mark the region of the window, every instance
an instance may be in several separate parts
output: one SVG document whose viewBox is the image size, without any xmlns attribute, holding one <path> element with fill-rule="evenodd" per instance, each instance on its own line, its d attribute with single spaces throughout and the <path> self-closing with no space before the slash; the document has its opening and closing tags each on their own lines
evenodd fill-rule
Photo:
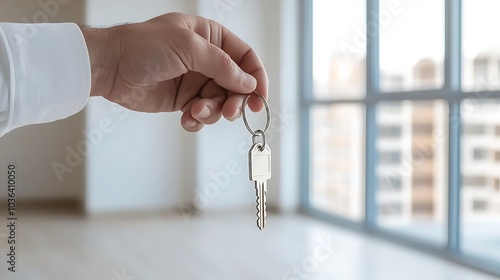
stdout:
<svg viewBox="0 0 500 280">
<path fill-rule="evenodd" d="M 486 160 L 488 155 L 488 150 L 487 150 L 483 148 L 474 148 L 472 152 L 473 152 L 473 159 L 477 161 Z"/>
<path fill-rule="evenodd" d="M 401 113 L 402 108 L 398 103 L 392 102 L 387 102 L 379 105 L 379 110 L 380 110 L 386 114 L 389 114 L 395 116 L 399 116 L 397 115 Z M 380 130 L 379 133 L 380 135 Z"/>
<path fill-rule="evenodd" d="M 384 203 L 386 204 L 381 204 L 379 208 L 379 212 L 384 216 L 389 216 L 389 217 L 393 216 L 397 216 L 402 214 L 402 205 L 399 203 Z"/>
<path fill-rule="evenodd" d="M 489 28 L 500 25 L 500 20 L 495 12 L 499 7 L 498 1 L 492 0 L 462 0 L 463 4 L 462 11 L 463 11 L 462 46 L 463 51 L 462 60 L 462 82 L 463 88 L 470 91 L 490 89 L 497 90 L 500 86 L 498 62 L 500 55 L 499 43 L 497 39 L 482 32 L 478 32 L 478 30 Z"/>
<path fill-rule="evenodd" d="M 487 83 L 489 82 L 488 71 L 488 62 L 489 61 L 484 58 L 480 57 L 481 58 L 476 58 L 473 62 L 474 83 L 478 84 L 483 83 Z"/>
<path fill-rule="evenodd" d="M 423 89 L 439 89 L 443 84 L 444 34 L 444 0 L 419 0 L 418 3 L 407 1 L 380 0 L 379 10 L 381 15 L 377 20 L 380 24 L 380 83 L 380 87 L 383 92 L 404 91 Z M 423 41 L 432 40 L 433 44 L 422 44 Z M 426 20 L 421 20 L 424 13 Z"/>
<path fill-rule="evenodd" d="M 381 152 L 379 157 L 380 161 L 379 161 L 381 165 L 396 165 L 400 163 L 401 161 L 401 152 L 393 151 L 387 151 L 385 152 Z"/>
<path fill-rule="evenodd" d="M 379 182 L 389 175 L 401 179 L 401 190 L 388 192 L 385 185 L 376 189 L 376 203 L 380 209 L 391 203 L 396 203 L 401 206 L 402 211 L 384 212 L 379 212 L 376 221 L 377 225 L 382 228 L 408 235 L 421 239 L 428 239 L 434 243 L 444 243 L 446 230 L 444 222 L 445 211 L 425 211 L 421 205 L 433 204 L 432 208 L 443 209 L 446 195 L 446 164 L 444 160 L 446 135 L 446 124 L 444 120 L 447 112 L 445 105 L 442 101 L 412 101 L 407 100 L 396 102 L 380 102 L 376 108 L 376 128 L 378 128 L 378 134 L 375 140 L 375 151 L 378 157 L 378 163 L 375 168 L 375 172 Z M 401 107 L 397 113 L 389 113 L 382 109 L 388 105 Z M 397 126 L 399 134 L 397 138 L 387 138 L 388 131 L 395 131 Z M 416 211 L 412 210 L 416 204 Z"/>
<path fill-rule="evenodd" d="M 496 0 L 418 0 L 373 0 L 307 0 L 305 4 L 304 62 L 303 135 L 303 206 L 310 214 L 329 218 L 334 222 L 358 224 L 360 228 L 388 237 L 398 235 L 400 240 L 434 247 L 441 255 L 500 276 L 500 242 L 498 244 L 500 180 L 499 176 L 500 150 L 497 144 L 500 132 L 500 36 L 491 36 L 491 30 L 500 25 L 500 2 Z M 328 150 L 329 157 L 320 154 Z"/>
<path fill-rule="evenodd" d="M 486 210 L 488 205 L 489 204 L 485 201 L 481 200 L 474 200 L 473 203 L 473 210 L 478 212 L 482 212 Z"/>
<path fill-rule="evenodd" d="M 352 31 L 362 34 L 366 34 L 366 26 L 365 28 L 366 16 L 364 10 L 366 10 L 366 5 L 364 0 L 358 0 L 350 1 L 350 5 L 345 5 L 342 1 L 320 0 L 314 0 L 313 11 L 314 15 L 313 19 L 312 39 L 314 48 L 312 59 L 313 89 L 313 94 L 317 99 L 330 98 L 335 98 L 346 99 L 363 97 L 365 94 L 364 88 L 365 88 L 366 47 L 364 43 L 358 41 L 356 36 Z M 333 30 L 331 26 L 344 26 L 343 30 Z"/>
<path fill-rule="evenodd" d="M 434 209 L 434 205 L 431 203 L 425 202 L 422 202 L 418 203 L 413 203 L 412 206 L 412 212 L 416 215 L 432 215 Z"/>
<path fill-rule="evenodd" d="M 500 162 L 500 151 L 495 151 L 495 160 L 496 162 Z"/>
<path fill-rule="evenodd" d="M 432 150 L 416 149 L 412 151 L 412 156 L 415 161 L 432 161 L 434 158 L 434 151 Z"/>
<path fill-rule="evenodd" d="M 497 63 L 497 67 L 496 72 L 497 70 L 498 75 L 500 75 L 500 60 L 498 60 Z M 497 77 L 497 78 L 500 82 L 500 77 L 498 76 Z"/>
<path fill-rule="evenodd" d="M 432 187 L 434 183 L 434 179 L 432 176 L 426 175 L 421 175 L 419 176 L 413 176 L 412 183 L 413 187 L 418 188 L 430 188 Z"/>
<path fill-rule="evenodd" d="M 412 127 L 413 133 L 419 135 L 428 135 L 433 133 L 434 126 L 433 125 L 428 123 L 423 123 L 425 124 L 414 124 Z"/>
<path fill-rule="evenodd" d="M 400 177 L 383 176 L 379 177 L 379 191 L 386 192 L 398 192 L 402 190 L 403 183 L 402 182 L 402 178 Z"/>
<path fill-rule="evenodd" d="M 463 180 L 462 184 L 466 187 L 485 187 L 488 183 L 488 177 L 482 176 L 464 176 L 462 180 Z"/>
<path fill-rule="evenodd" d="M 496 136 L 500 136 L 500 126 L 495 126 L 495 134 Z"/>
<path fill-rule="evenodd" d="M 311 166 L 313 182 L 311 199 L 315 205 L 325 211 L 337 214 L 353 220 L 359 220 L 363 218 L 364 207 L 363 202 L 364 198 L 363 177 L 363 145 L 362 141 L 363 129 L 363 109 L 357 105 L 340 105 L 328 107 L 318 107 L 313 110 L 312 125 L 312 140 L 314 144 L 311 153 Z"/>
<path fill-rule="evenodd" d="M 479 125 L 476 124 L 472 125 L 464 125 L 463 128 L 463 134 L 468 135 L 484 135 L 486 132 L 486 126 L 484 125 Z"/>
<path fill-rule="evenodd" d="M 491 141 L 491 136 L 486 134 L 473 136 L 462 134 L 461 159 L 461 173 L 463 177 L 461 198 L 462 232 L 462 248 L 465 253 L 496 260 L 500 260 L 500 247 L 491 247 L 498 239 L 498 228 L 500 228 L 500 214 L 494 210 L 499 196 L 495 186 L 497 182 L 499 169 L 497 161 L 498 149 L 495 145 L 498 140 L 493 140 L 492 144 L 483 144 Z M 478 100 L 469 99 L 464 101 L 462 108 L 462 121 L 464 125 L 476 124 L 485 120 L 493 120 L 494 127 L 500 125 L 498 114 L 500 110 L 500 104 L 495 100 L 482 99 Z M 478 232 L 477 228 L 481 228 L 481 232 Z M 466 155 L 473 154 L 472 158 Z"/>
<path fill-rule="evenodd" d="M 381 126 L 379 129 L 379 133 L 380 137 L 389 138 L 397 138 L 401 137 L 402 133 L 402 129 L 401 126 L 397 126 L 393 125 L 394 126 Z"/>
</svg>

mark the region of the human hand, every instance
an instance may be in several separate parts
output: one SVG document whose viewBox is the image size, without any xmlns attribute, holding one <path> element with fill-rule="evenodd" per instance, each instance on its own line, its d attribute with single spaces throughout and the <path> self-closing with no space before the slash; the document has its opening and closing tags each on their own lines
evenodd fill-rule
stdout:
<svg viewBox="0 0 500 280">
<path fill-rule="evenodd" d="M 264 67 L 259 57 L 251 47 L 223 26 L 213 21 L 195 16 L 176 13 L 169 13 L 142 23 L 130 24 L 101 29 L 95 28 L 81 28 L 89 50 L 92 72 L 92 96 L 101 96 L 132 110 L 144 112 L 167 112 L 182 111 L 181 124 L 188 131 L 194 132 L 202 129 L 204 125 L 216 123 L 223 115 L 228 120 L 233 121 L 241 116 L 241 107 L 244 97 L 255 90 L 267 98 L 268 94 L 268 78 Z M 261 110 L 263 106 L 258 95 L 251 95 L 248 104 L 250 109 L 256 112 Z"/>
</svg>

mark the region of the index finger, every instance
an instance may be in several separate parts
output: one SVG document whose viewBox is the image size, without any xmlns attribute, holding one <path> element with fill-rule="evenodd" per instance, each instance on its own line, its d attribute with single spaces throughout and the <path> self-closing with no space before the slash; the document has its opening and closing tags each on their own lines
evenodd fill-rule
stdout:
<svg viewBox="0 0 500 280">
<path fill-rule="evenodd" d="M 222 49 L 225 52 L 239 65 L 242 70 L 251 75 L 257 80 L 257 86 L 256 91 L 267 99 L 268 97 L 268 77 L 264 66 L 260 58 L 254 50 L 245 42 L 225 27 L 217 22 L 208 20 L 210 34 L 206 34 L 211 43 Z M 252 95 L 249 101 L 249 106 L 252 111 L 260 111 L 263 107 L 262 102 L 258 96 Z M 232 92 L 228 95 L 228 99 L 236 98 L 238 102 L 235 100 L 231 102 L 242 104 L 244 95 Z"/>
</svg>

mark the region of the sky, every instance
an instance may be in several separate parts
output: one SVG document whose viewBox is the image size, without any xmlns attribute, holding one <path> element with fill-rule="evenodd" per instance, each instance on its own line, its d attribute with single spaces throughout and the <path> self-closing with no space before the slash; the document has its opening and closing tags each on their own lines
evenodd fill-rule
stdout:
<svg viewBox="0 0 500 280">
<path fill-rule="evenodd" d="M 381 0 L 380 11 L 386 15 L 383 22 L 381 20 L 380 55 L 381 68 L 387 72 L 399 72 L 414 65 L 419 60 L 423 58 L 431 58 L 438 61 L 442 60 L 444 52 L 444 0 Z M 314 52 L 315 50 L 314 67 L 315 76 L 328 75 L 329 59 L 332 53 L 347 53 L 340 48 L 347 45 L 355 47 L 355 50 L 364 53 L 364 48 L 359 49 L 359 40 L 356 36 L 361 32 L 365 33 L 365 13 L 366 7 L 365 0 L 314 0 L 313 16 Z M 500 6 L 500 0 L 463 0 L 463 37 L 464 41 L 463 50 L 465 57 L 472 58 L 478 53 L 486 49 L 500 48 L 500 33 L 497 28 L 500 24 L 498 13 Z M 391 9 L 389 5 L 395 5 L 398 9 Z"/>
</svg>

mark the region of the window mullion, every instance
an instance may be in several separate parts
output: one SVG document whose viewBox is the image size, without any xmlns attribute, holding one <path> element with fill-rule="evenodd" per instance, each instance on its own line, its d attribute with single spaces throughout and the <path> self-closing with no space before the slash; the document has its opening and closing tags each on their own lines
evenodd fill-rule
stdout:
<svg viewBox="0 0 500 280">
<path fill-rule="evenodd" d="M 444 89 L 454 93 L 461 92 L 461 70 L 462 72 L 461 63 L 462 59 L 461 50 L 461 32 L 462 34 L 461 25 L 461 10 L 462 0 L 445 0 L 445 50 L 444 73 Z"/>
<path fill-rule="evenodd" d="M 365 218 L 366 225 L 369 229 L 376 227 L 377 211 L 376 202 L 375 198 L 377 185 L 376 174 L 376 164 L 377 160 L 376 143 L 376 104 L 369 102 L 366 105 L 366 116 L 365 120 L 366 132 L 365 153 L 366 157 L 365 170 L 366 175 L 365 182 Z M 379 0 L 367 0 L 367 13 L 366 17 L 367 21 L 366 31 L 367 35 L 366 58 L 366 95 L 368 99 L 372 95 L 378 94 L 380 90 L 379 81 L 379 35 L 380 29 L 378 17 L 379 13 Z"/>
<path fill-rule="evenodd" d="M 303 79 L 302 84 L 302 93 L 301 124 L 302 132 L 300 136 L 302 154 L 301 165 L 301 205 L 303 209 L 311 209 L 310 200 L 310 136 L 311 132 L 310 123 L 310 116 L 313 97 L 313 77 L 312 64 L 313 54 L 313 0 L 305 0 L 303 3 L 303 9 L 304 9 L 302 21 L 304 39 L 302 45 L 303 50 L 302 55 L 302 75 Z"/>
<path fill-rule="evenodd" d="M 367 12 L 366 17 L 367 21 L 366 32 L 367 36 L 366 57 L 366 91 L 367 89 L 366 96 L 377 94 L 380 92 L 379 62 L 380 53 L 379 50 L 379 43 L 380 26 L 378 17 L 379 13 L 379 0 L 367 0 Z"/>
<path fill-rule="evenodd" d="M 461 157 L 460 153 L 461 131 L 460 98 L 456 97 L 449 102 L 449 143 L 448 160 L 449 164 L 448 173 L 448 182 L 449 186 L 448 195 L 448 250 L 452 253 L 460 250 L 460 235 L 461 231 L 460 220 L 460 205 L 461 201 L 460 196 L 461 179 L 460 172 Z M 459 95 L 461 91 L 461 62 L 462 58 L 461 51 L 461 14 L 462 0 L 446 0 L 445 15 L 446 25 L 446 30 L 445 35 L 446 39 L 445 46 L 445 89 L 449 90 L 451 94 Z"/>
</svg>

